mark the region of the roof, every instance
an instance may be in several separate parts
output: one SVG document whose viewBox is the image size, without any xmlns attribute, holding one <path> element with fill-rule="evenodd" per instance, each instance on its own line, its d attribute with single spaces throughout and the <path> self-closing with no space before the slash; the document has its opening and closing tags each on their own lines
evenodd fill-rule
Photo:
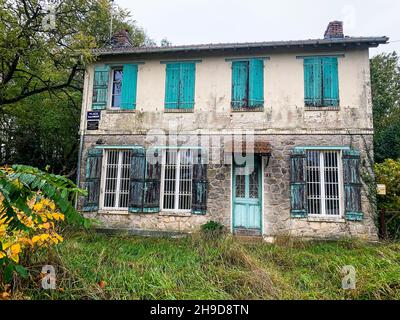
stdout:
<svg viewBox="0 0 400 320">
<path fill-rule="evenodd" d="M 202 44 L 196 45 L 169 46 L 167 47 L 124 47 L 112 48 L 110 47 L 98 49 L 94 49 L 93 53 L 100 56 L 111 55 L 133 55 L 163 53 L 209 52 L 236 50 L 249 49 L 268 49 L 272 50 L 279 49 L 289 50 L 287 49 L 312 48 L 322 48 L 345 47 L 355 47 L 359 46 L 370 47 L 376 47 L 382 44 L 386 44 L 390 38 L 383 36 L 381 37 L 349 37 L 333 39 L 314 39 L 306 40 L 284 41 L 259 42 L 237 43 Z"/>
</svg>

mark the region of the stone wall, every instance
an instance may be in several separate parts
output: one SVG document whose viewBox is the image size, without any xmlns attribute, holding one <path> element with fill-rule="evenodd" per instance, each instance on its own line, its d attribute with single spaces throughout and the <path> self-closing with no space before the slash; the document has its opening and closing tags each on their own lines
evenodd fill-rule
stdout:
<svg viewBox="0 0 400 320">
<path fill-rule="evenodd" d="M 291 219 L 290 214 L 290 154 L 293 148 L 303 146 L 351 146 L 360 150 L 364 160 L 366 155 L 365 149 L 372 150 L 372 136 L 348 135 L 264 135 L 257 138 L 270 142 L 272 146 L 272 156 L 268 165 L 264 158 L 263 233 L 266 238 L 272 238 L 283 235 L 307 238 L 334 239 L 345 237 L 357 237 L 370 240 L 377 240 L 377 230 L 374 223 L 374 215 L 369 205 L 365 190 L 363 189 L 362 202 L 365 218 L 363 222 L 337 221 L 319 221 L 315 219 Z M 231 225 L 231 165 L 209 164 L 208 177 L 209 181 L 208 206 L 207 216 L 159 214 L 138 215 L 125 212 L 116 213 L 100 212 L 89 215 L 103 222 L 105 227 L 124 229 L 158 230 L 191 232 L 196 230 L 203 224 L 211 220 L 220 222 L 230 229 Z M 148 146 L 145 136 L 131 135 L 92 135 L 85 136 L 81 175 L 83 181 L 88 148 L 94 147 L 100 138 L 105 145 L 141 145 Z M 210 154 L 222 154 L 221 148 L 210 148 Z M 197 141 L 197 136 L 185 140 L 185 145 L 190 145 L 191 141 Z"/>
</svg>

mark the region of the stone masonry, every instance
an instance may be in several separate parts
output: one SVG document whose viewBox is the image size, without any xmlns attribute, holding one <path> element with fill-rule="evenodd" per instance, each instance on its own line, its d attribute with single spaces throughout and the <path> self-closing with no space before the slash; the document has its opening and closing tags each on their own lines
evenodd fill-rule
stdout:
<svg viewBox="0 0 400 320">
<path fill-rule="evenodd" d="M 361 222 L 353 222 L 342 220 L 294 219 L 290 218 L 290 155 L 293 148 L 301 146 L 340 146 L 352 147 L 360 150 L 364 164 L 366 157 L 366 150 L 372 150 L 372 135 L 328 135 L 282 135 L 276 134 L 258 136 L 257 139 L 268 141 L 272 147 L 272 156 L 267 167 L 267 161 L 263 161 L 264 182 L 263 207 L 263 234 L 265 238 L 272 239 L 278 236 L 289 236 L 318 239 L 334 239 L 346 237 L 354 237 L 369 240 L 377 240 L 377 231 L 374 220 L 374 215 L 369 205 L 365 188 L 363 188 L 362 203 L 365 219 Z M 220 222 L 231 230 L 231 202 L 232 170 L 231 165 L 211 163 L 208 168 L 208 178 L 209 182 L 207 210 L 206 216 L 199 216 L 187 214 L 168 214 L 164 213 L 152 214 L 130 214 L 126 212 L 108 212 L 100 211 L 87 215 L 101 221 L 104 227 L 110 228 L 164 231 L 194 232 L 203 224 L 211 220 Z M 149 146 L 144 135 L 85 135 L 82 163 L 86 164 L 87 150 L 96 145 L 101 138 L 101 143 L 111 146 L 136 145 Z M 217 149 L 210 148 L 209 154 L 222 153 L 223 148 Z M 82 185 L 84 185 L 85 165 L 81 167 Z M 184 145 L 190 145 L 190 139 Z M 82 206 L 82 198 L 79 205 Z"/>
</svg>

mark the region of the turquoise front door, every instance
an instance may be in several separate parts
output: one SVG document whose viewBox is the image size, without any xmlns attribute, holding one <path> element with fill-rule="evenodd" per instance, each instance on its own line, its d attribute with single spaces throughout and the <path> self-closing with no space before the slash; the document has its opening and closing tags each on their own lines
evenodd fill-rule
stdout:
<svg viewBox="0 0 400 320">
<path fill-rule="evenodd" d="M 234 165 L 233 172 L 233 225 L 234 231 L 239 231 L 246 230 L 261 233 L 262 225 L 262 190 L 261 159 L 255 157 L 254 164 L 254 169 L 252 165 L 240 166 Z"/>
</svg>

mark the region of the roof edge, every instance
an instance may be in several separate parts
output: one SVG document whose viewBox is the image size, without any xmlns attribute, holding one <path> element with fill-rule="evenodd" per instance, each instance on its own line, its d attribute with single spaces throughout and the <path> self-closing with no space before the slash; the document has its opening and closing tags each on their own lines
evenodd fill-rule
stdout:
<svg viewBox="0 0 400 320">
<path fill-rule="evenodd" d="M 104 48 L 94 49 L 93 53 L 100 56 L 107 55 L 141 54 L 146 53 L 170 53 L 196 51 L 213 51 L 224 50 L 247 49 L 257 48 L 260 49 L 271 49 L 303 47 L 313 46 L 316 47 L 321 46 L 344 45 L 362 45 L 370 47 L 377 47 L 382 44 L 387 44 L 390 37 L 382 36 L 380 37 L 350 37 L 330 39 L 318 39 L 300 40 L 282 41 L 260 42 L 234 43 L 205 44 L 193 45 L 183 45 L 163 47 L 133 47 L 111 48 Z"/>
</svg>

